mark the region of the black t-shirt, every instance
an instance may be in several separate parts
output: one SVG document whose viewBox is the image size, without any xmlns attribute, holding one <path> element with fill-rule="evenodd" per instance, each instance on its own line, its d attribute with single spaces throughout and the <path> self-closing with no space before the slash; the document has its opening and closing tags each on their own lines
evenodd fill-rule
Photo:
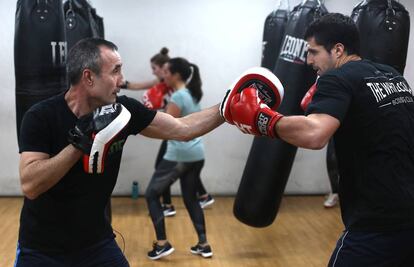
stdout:
<svg viewBox="0 0 414 267">
<path fill-rule="evenodd" d="M 122 95 L 117 101 L 125 106 L 131 113 L 131 118 L 127 126 L 116 137 L 109 149 L 105 162 L 104 174 L 88 174 L 83 171 L 82 159 L 77 162 L 57 184 L 32 201 L 25 197 L 20 219 L 19 242 L 22 247 L 51 251 L 72 251 L 79 250 L 98 242 L 113 235 L 111 225 L 105 218 L 104 211 L 116 182 L 120 164 L 123 147 L 128 136 L 137 134 L 151 123 L 157 112 L 146 109 L 140 102 Z M 26 113 L 22 122 L 19 147 L 20 152 L 29 151 L 44 152 L 53 157 L 69 144 L 67 140 L 68 131 L 76 125 L 77 118 L 68 107 L 63 94 L 50 98 L 35 105 Z"/>
<path fill-rule="evenodd" d="M 347 62 L 342 67 L 329 71 L 320 77 L 317 84 L 317 90 L 307 110 L 307 114 L 314 113 L 322 113 L 331 115 L 340 121 L 340 126 L 334 137 L 340 175 L 339 189 L 342 217 L 346 228 L 352 230 L 376 231 L 406 229 L 414 227 L 414 111 L 413 92 L 404 78 L 393 68 L 366 60 Z"/>
</svg>

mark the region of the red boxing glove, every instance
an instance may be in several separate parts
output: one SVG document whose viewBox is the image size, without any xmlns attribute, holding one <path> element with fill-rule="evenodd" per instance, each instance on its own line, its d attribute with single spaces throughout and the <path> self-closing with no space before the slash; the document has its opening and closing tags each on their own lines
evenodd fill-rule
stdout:
<svg viewBox="0 0 414 267">
<path fill-rule="evenodd" d="M 227 91 L 220 105 L 219 111 L 221 116 L 230 124 L 234 124 L 231 114 L 230 110 L 230 106 L 233 98 L 236 94 L 241 93 L 244 89 L 249 88 L 253 88 L 258 91 L 258 97 L 269 107 L 275 111 L 280 105 L 284 94 L 284 90 L 282 85 L 277 77 L 271 72 L 265 68 L 261 67 L 254 67 L 247 70 L 238 78 L 234 82 Z"/>
<path fill-rule="evenodd" d="M 271 109 L 259 98 L 257 90 L 254 88 L 246 88 L 241 93 L 237 93 L 232 99 L 230 106 L 230 111 L 234 124 L 244 133 L 256 135 L 268 136 L 273 138 L 278 136 L 277 135 L 274 128 L 276 124 L 283 116 L 283 115 Z"/>
<path fill-rule="evenodd" d="M 312 100 L 313 96 L 315 93 L 317 89 L 317 82 L 315 82 L 310 88 L 305 95 L 302 100 L 300 105 L 304 112 L 306 110 L 308 106 Z"/>
<path fill-rule="evenodd" d="M 165 108 L 164 97 L 169 94 L 170 90 L 170 88 L 164 83 L 158 83 L 149 89 L 143 94 L 142 98 L 142 102 L 147 108 L 155 110 Z"/>
</svg>

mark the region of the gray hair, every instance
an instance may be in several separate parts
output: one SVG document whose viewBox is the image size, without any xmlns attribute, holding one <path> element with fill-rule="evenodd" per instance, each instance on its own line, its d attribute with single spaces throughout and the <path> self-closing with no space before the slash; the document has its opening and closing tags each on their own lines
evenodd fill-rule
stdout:
<svg viewBox="0 0 414 267">
<path fill-rule="evenodd" d="M 103 46 L 110 48 L 114 51 L 118 50 L 117 46 L 113 43 L 109 41 L 99 38 L 87 38 L 81 40 L 74 45 L 70 50 L 68 56 L 67 69 L 69 80 L 71 85 L 75 85 L 80 81 L 82 74 L 83 70 L 89 69 L 95 73 L 95 74 L 100 75 L 101 71 L 101 62 L 100 47 Z"/>
</svg>

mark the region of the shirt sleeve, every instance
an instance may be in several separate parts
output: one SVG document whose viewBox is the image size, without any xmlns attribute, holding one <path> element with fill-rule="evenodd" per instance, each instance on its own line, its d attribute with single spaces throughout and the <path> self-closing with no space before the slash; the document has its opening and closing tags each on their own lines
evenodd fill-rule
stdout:
<svg viewBox="0 0 414 267">
<path fill-rule="evenodd" d="M 26 152 L 24 151 L 41 152 L 50 154 L 52 153 L 51 149 L 50 140 L 52 140 L 51 132 L 45 119 L 44 120 L 45 116 L 42 116 L 41 112 L 32 110 L 29 110 L 24 116 L 22 122 L 20 130 L 19 147 L 19 153 Z"/>
<path fill-rule="evenodd" d="M 184 91 L 182 90 L 180 90 L 172 94 L 170 101 L 170 102 L 175 104 L 176 105 L 181 109 L 179 110 L 183 110 L 185 106 L 185 100 L 182 92 Z"/>
<path fill-rule="evenodd" d="M 352 88 L 343 81 L 337 76 L 328 74 L 322 76 L 318 79 L 316 92 L 313 97 L 311 102 L 308 107 L 306 111 L 306 115 L 316 113 L 323 114 L 327 114 L 336 118 L 337 118 L 341 123 L 345 117 L 352 98 Z"/>
<path fill-rule="evenodd" d="M 124 96 L 117 100 L 122 104 L 129 110 L 131 114 L 131 118 L 128 126 L 130 134 L 136 135 L 148 126 L 152 121 L 156 115 L 157 111 L 151 110 L 147 108 L 141 103 L 135 99 Z"/>
</svg>

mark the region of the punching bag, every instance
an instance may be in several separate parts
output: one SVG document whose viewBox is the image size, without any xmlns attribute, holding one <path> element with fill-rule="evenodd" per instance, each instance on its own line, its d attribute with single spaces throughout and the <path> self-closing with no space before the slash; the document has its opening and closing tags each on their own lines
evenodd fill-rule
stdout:
<svg viewBox="0 0 414 267">
<path fill-rule="evenodd" d="M 281 44 L 283 39 L 284 33 L 288 18 L 289 10 L 277 9 L 268 15 L 265 21 L 263 34 L 262 51 L 262 55 L 261 66 L 273 71 L 277 58 L 279 54 Z"/>
<path fill-rule="evenodd" d="M 104 26 L 103 19 L 101 16 L 97 15 L 96 10 L 95 8 L 91 8 L 91 18 L 93 22 L 94 36 L 100 37 L 101 38 L 105 38 L 104 30 Z"/>
<path fill-rule="evenodd" d="M 264 227 L 270 225 L 274 220 L 277 214 L 283 194 L 292 166 L 297 148 L 279 139 L 272 139 L 265 137 L 255 137 L 246 164 L 235 200 L 233 210 L 235 217 L 245 224 L 256 227 Z M 311 85 L 315 82 L 316 74 L 313 69 L 306 65 L 307 42 L 303 39 L 307 27 L 313 20 L 327 13 L 326 9 L 320 1 L 308 0 L 295 7 L 290 14 L 283 39 L 283 43 L 274 70 L 275 75 L 279 78 L 285 89 L 284 99 L 278 111 L 286 115 L 294 115 L 303 114 L 300 105 L 300 101 Z"/>
<path fill-rule="evenodd" d="M 20 127 L 21 121 L 25 112 L 34 104 L 42 100 L 59 93 L 67 89 L 66 66 L 67 45 L 66 47 L 64 20 L 62 5 L 62 1 L 39 0 L 35 1 L 31 0 L 18 0 L 17 4 L 15 18 L 14 61 L 15 65 L 16 99 L 16 111 L 17 135 L 19 140 Z"/>
<path fill-rule="evenodd" d="M 96 14 L 96 10 L 91 6 L 87 0 L 69 0 L 64 3 L 64 8 L 66 28 L 66 36 L 69 49 L 80 40 L 85 38 L 92 37 L 97 37 L 104 38 L 103 19 Z"/>
<path fill-rule="evenodd" d="M 396 69 L 403 75 L 405 67 L 407 55 L 410 26 L 410 20 L 408 12 L 403 5 L 393 0 L 372 0 L 368 1 L 363 1 L 354 8 L 351 17 L 355 21 L 360 33 L 361 49 L 361 56 L 366 59 L 376 62 L 393 66 Z"/>
</svg>

